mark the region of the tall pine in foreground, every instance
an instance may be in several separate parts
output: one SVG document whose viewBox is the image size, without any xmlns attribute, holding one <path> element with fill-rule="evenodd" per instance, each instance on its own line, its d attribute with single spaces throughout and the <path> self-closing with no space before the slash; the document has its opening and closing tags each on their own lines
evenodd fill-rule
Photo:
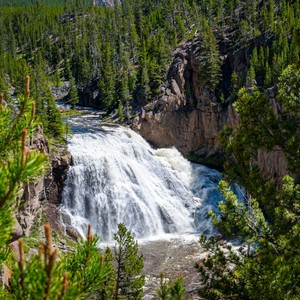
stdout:
<svg viewBox="0 0 300 300">
<path fill-rule="evenodd" d="M 44 154 L 37 151 L 29 149 L 29 139 L 35 131 L 37 124 L 35 117 L 35 103 L 30 96 L 30 79 L 27 75 L 26 90 L 26 94 L 18 97 L 18 106 L 15 110 L 8 105 L 4 103 L 5 94 L 0 94 L 0 267 L 2 267 L 9 252 L 6 245 L 11 237 L 13 222 L 12 216 L 18 207 L 15 202 L 18 192 L 28 180 L 42 174 L 46 158 Z"/>
</svg>

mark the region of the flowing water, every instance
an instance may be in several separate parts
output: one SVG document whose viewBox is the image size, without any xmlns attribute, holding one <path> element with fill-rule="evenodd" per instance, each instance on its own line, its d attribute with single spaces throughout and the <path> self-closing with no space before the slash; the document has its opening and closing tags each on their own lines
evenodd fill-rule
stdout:
<svg viewBox="0 0 300 300">
<path fill-rule="evenodd" d="M 73 158 L 73 165 L 69 170 L 63 193 L 63 201 L 62 212 L 70 216 L 71 223 L 84 237 L 88 224 L 92 225 L 93 230 L 101 236 L 102 240 L 108 242 L 113 240 L 113 235 L 116 231 L 118 223 L 123 222 L 137 239 L 159 237 L 167 234 L 179 234 L 183 235 L 204 233 L 209 235 L 214 232 L 208 216 L 209 210 L 215 210 L 221 197 L 216 187 L 221 175 L 216 171 L 187 161 L 175 148 L 155 150 L 138 134 L 127 128 L 114 125 L 104 125 L 100 123 L 100 116 L 87 115 L 69 119 L 73 133 L 72 137 L 69 143 L 69 149 Z"/>
</svg>

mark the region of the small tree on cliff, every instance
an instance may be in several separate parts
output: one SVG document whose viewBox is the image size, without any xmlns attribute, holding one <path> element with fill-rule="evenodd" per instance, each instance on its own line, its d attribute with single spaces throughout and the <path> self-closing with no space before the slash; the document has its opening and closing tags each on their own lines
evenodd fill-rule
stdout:
<svg viewBox="0 0 300 300">
<path fill-rule="evenodd" d="M 118 232 L 113 236 L 116 242 L 115 251 L 115 259 L 117 266 L 117 275 L 116 282 L 115 299 L 128 299 L 137 300 L 142 298 L 143 287 L 144 283 L 144 276 L 139 274 L 142 270 L 144 265 L 143 260 L 143 255 L 138 253 L 138 244 L 134 239 L 131 234 L 126 228 L 124 224 L 118 224 Z"/>
</svg>

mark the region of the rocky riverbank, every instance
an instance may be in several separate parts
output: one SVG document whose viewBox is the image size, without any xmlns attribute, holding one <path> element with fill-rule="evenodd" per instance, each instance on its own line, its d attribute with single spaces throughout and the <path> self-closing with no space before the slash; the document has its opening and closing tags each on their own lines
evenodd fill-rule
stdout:
<svg viewBox="0 0 300 300">
<path fill-rule="evenodd" d="M 143 272 L 145 275 L 146 280 L 143 299 L 148 300 L 153 299 L 157 299 L 156 291 L 160 285 L 160 274 L 163 273 L 166 280 L 170 280 L 175 281 L 179 274 L 182 276 L 186 292 L 186 298 L 195 300 L 198 299 L 197 291 L 199 287 L 199 275 L 194 267 L 196 262 L 198 261 L 206 255 L 204 251 L 201 247 L 197 236 L 182 236 L 175 236 L 164 239 L 141 242 L 139 246 L 141 252 L 144 256 L 144 268 Z"/>
</svg>

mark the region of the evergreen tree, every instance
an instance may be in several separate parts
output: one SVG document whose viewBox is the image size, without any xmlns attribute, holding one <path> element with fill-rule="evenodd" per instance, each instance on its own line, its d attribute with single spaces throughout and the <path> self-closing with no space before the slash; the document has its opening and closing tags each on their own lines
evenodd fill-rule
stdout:
<svg viewBox="0 0 300 300">
<path fill-rule="evenodd" d="M 3 103 L 4 95 L 0 93 L 0 229 L 0 267 L 1 269 L 9 253 L 7 245 L 11 237 L 13 222 L 12 215 L 17 208 L 15 200 L 20 189 L 30 178 L 33 178 L 43 173 L 43 169 L 46 158 L 43 153 L 39 153 L 28 148 L 28 137 L 36 129 L 37 123 L 35 117 L 35 104 L 30 95 L 29 77 L 27 77 L 26 90 L 26 96 L 20 95 L 19 100 L 20 106 L 18 111 L 13 111 L 10 106 Z M 1 296 L 2 288 L 0 288 L 0 298 Z M 12 116 L 14 116 L 12 121 Z"/>
<path fill-rule="evenodd" d="M 207 83 L 211 90 L 213 91 L 216 87 L 219 82 L 221 73 L 219 54 L 218 46 L 216 38 L 211 28 L 207 27 L 204 32 L 202 38 L 202 42 L 199 51 L 198 61 L 199 67 L 199 78 L 200 82 Z"/>
<path fill-rule="evenodd" d="M 142 270 L 144 265 L 143 260 L 143 255 L 138 254 L 138 244 L 133 238 L 130 232 L 126 228 L 123 224 L 118 224 L 118 232 L 114 236 L 116 243 L 114 254 L 117 268 L 116 272 L 117 274 L 116 280 L 115 299 L 128 299 L 137 300 L 142 298 L 144 281 L 145 281 L 144 276 L 139 274 Z"/>
<path fill-rule="evenodd" d="M 142 99 L 142 100 L 146 100 L 148 97 L 150 90 L 149 84 L 148 67 L 148 61 L 147 54 L 146 45 L 145 41 L 143 41 L 141 49 L 140 62 L 140 90 L 139 97 L 143 98 Z"/>
<path fill-rule="evenodd" d="M 240 89 L 239 83 L 238 76 L 236 72 L 233 72 L 231 76 L 230 94 L 231 99 L 234 100 L 236 99 L 238 93 L 239 87 Z"/>
<path fill-rule="evenodd" d="M 106 44 L 106 46 L 104 50 L 103 65 L 102 66 L 101 77 L 98 85 L 100 90 L 101 96 L 101 100 L 103 105 L 105 109 L 113 108 L 115 104 L 115 92 L 114 94 L 115 79 L 113 71 L 112 61 L 113 51 L 110 44 Z"/>
<path fill-rule="evenodd" d="M 59 255 L 57 248 L 52 246 L 52 237 L 49 223 L 45 223 L 45 244 L 40 247 L 42 251 L 25 259 L 23 241 L 19 241 L 19 246 L 20 260 L 13 265 L 11 282 L 10 285 L 0 292 L 7 299 L 85 299 L 100 294 L 106 287 L 109 280 L 114 272 L 111 257 L 107 257 L 101 253 L 97 245 L 99 239 L 95 236 L 93 237 L 90 232 L 86 241 L 79 241 L 72 252 L 68 254 L 62 253 Z"/>
<path fill-rule="evenodd" d="M 162 274 L 161 274 L 160 283 L 160 287 L 157 291 L 157 294 L 161 300 L 184 300 L 185 289 L 183 286 L 183 280 L 180 274 L 173 284 L 171 280 L 168 285 L 164 279 L 164 275 Z"/>
<path fill-rule="evenodd" d="M 69 90 L 68 97 L 69 101 L 71 104 L 72 109 L 74 109 L 75 106 L 78 102 L 79 101 L 78 94 L 76 86 L 74 77 L 71 75 L 69 82 Z"/>
<path fill-rule="evenodd" d="M 217 243 L 204 237 L 200 240 L 205 249 L 214 253 L 202 263 L 198 265 L 202 280 L 207 285 L 200 290 L 201 295 L 208 299 L 224 298 L 261 299 L 262 295 L 266 299 L 295 299 L 300 293 L 298 284 L 300 277 L 299 268 L 293 266 L 298 264 L 300 257 L 299 246 L 300 224 L 299 219 L 300 213 L 299 208 L 300 201 L 298 193 L 300 186 L 289 176 L 280 179 L 276 188 L 274 181 L 269 181 L 262 175 L 259 167 L 256 162 L 257 153 L 259 149 L 268 152 L 278 148 L 283 152 L 294 175 L 298 180 L 300 164 L 299 138 L 298 134 L 300 117 L 299 111 L 295 109 L 300 98 L 300 73 L 298 67 L 290 66 L 283 73 L 278 84 L 278 97 L 281 108 L 280 118 L 273 113 L 268 99 L 256 88 L 249 94 L 244 87 L 239 94 L 239 99 L 234 105 L 236 110 L 240 117 L 241 122 L 236 132 L 226 126 L 220 136 L 220 141 L 230 159 L 225 166 L 227 178 L 232 182 L 238 183 L 246 189 L 245 200 L 240 202 L 225 181 L 219 184 L 225 200 L 219 204 L 220 215 L 212 214 L 214 224 L 228 237 L 238 237 L 246 243 L 246 248 L 241 247 L 237 252 L 229 245 L 224 249 Z"/>
<path fill-rule="evenodd" d="M 9 90 L 8 84 L 8 80 L 7 76 L 5 76 L 4 72 L 0 70 L 0 94 L 3 94 L 6 102 L 11 102 L 11 96 Z"/>
<path fill-rule="evenodd" d="M 46 65 L 39 52 L 35 57 L 33 78 L 32 91 L 37 103 L 37 112 L 42 122 L 44 129 L 45 134 L 58 140 L 62 140 L 64 136 L 64 126 L 59 109 L 57 108 L 52 94 L 50 88 L 48 78 L 46 71 Z"/>
</svg>

